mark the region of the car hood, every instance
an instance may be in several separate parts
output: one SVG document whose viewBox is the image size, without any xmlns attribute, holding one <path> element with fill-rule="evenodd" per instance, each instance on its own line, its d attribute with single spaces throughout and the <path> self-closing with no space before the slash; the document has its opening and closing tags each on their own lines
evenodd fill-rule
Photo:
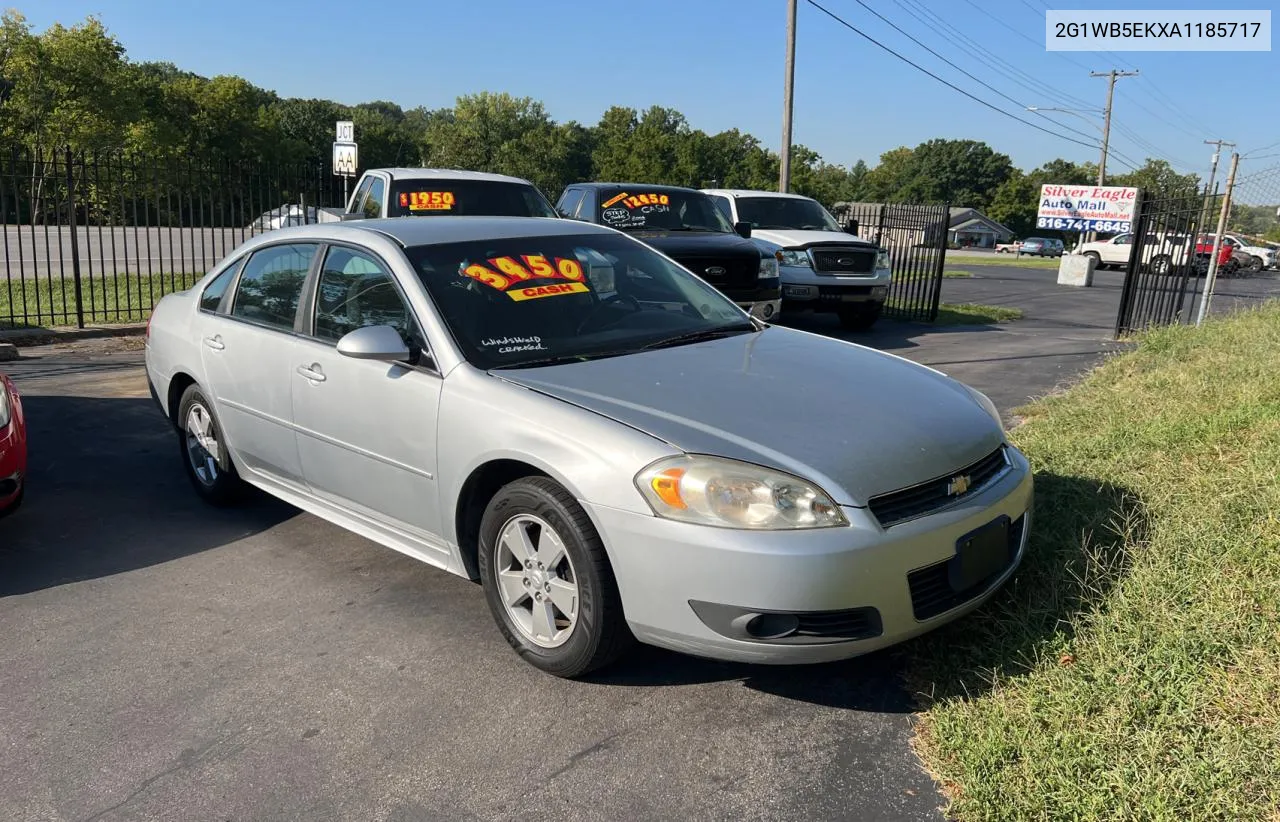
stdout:
<svg viewBox="0 0 1280 822">
<path fill-rule="evenodd" d="M 572 364 L 494 372 L 496 376 L 616 420 L 658 438 L 686 452 L 734 458 L 793 473 L 818 484 L 840 504 L 864 506 L 870 497 L 948 474 L 986 456 L 1003 442 L 1003 429 L 961 384 L 931 369 L 868 348 L 784 328 L 770 327 L 763 331 L 700 343 Z"/>
<path fill-rule="evenodd" d="M 751 237 L 785 248 L 798 248 L 816 245 L 836 245 L 844 247 L 862 245 L 873 247 L 876 245 L 867 240 L 842 232 L 810 230 L 793 230 L 753 229 Z"/>
<path fill-rule="evenodd" d="M 736 234 L 720 232 L 671 232 L 651 230 L 626 232 L 674 259 L 683 256 L 748 256 L 758 259 L 761 253 L 754 244 Z"/>
</svg>

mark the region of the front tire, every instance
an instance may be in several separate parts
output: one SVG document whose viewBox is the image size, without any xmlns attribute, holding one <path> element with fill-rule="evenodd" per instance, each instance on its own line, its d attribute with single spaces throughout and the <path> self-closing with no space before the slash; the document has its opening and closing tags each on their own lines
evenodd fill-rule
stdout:
<svg viewBox="0 0 1280 822">
<path fill-rule="evenodd" d="M 1259 273 L 1264 270 L 1264 261 L 1259 256 L 1251 256 L 1247 271 L 1254 274 Z"/>
<path fill-rule="evenodd" d="M 1091 251 L 1089 252 L 1085 252 L 1084 256 L 1093 260 L 1095 270 L 1102 270 L 1105 266 L 1101 260 L 1100 254 Z"/>
<path fill-rule="evenodd" d="M 882 312 L 882 304 L 878 303 L 870 308 L 860 306 L 856 307 L 843 307 L 838 312 L 839 319 L 843 329 L 851 331 L 865 331 L 870 329 L 879 318 Z"/>
<path fill-rule="evenodd" d="M 491 499 L 481 520 L 478 565 L 488 604 L 503 636 L 522 658 L 539 669 L 559 677 L 574 678 L 605 666 L 617 659 L 632 642 L 613 573 L 600 537 L 585 512 L 563 487 L 546 477 L 525 477 L 506 485 Z"/>
<path fill-rule="evenodd" d="M 187 474 L 197 494 L 209 504 L 220 507 L 236 503 L 243 496 L 244 486 L 233 464 L 212 405 L 197 385 L 193 384 L 183 394 L 178 407 L 178 445 Z"/>
</svg>

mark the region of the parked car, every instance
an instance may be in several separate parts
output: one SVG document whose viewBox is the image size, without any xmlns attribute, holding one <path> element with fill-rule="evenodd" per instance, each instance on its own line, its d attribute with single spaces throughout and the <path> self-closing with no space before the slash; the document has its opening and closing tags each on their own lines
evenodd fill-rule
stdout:
<svg viewBox="0 0 1280 822">
<path fill-rule="evenodd" d="M 1218 265 L 1217 276 L 1226 277 L 1232 277 L 1239 271 L 1241 259 L 1235 247 L 1228 243 L 1217 244 L 1216 235 L 1206 234 L 1196 237 L 1196 253 L 1201 275 L 1207 273 L 1212 258 L 1215 245 L 1218 245 Z"/>
<path fill-rule="evenodd" d="M 1258 273 L 1277 264 L 1276 250 L 1266 245 L 1250 241 L 1238 235 L 1223 234 L 1223 243 L 1232 249 L 1232 258 L 1236 263 L 1238 269 L 1252 273 Z M 1211 233 L 1206 236 L 1211 239 L 1216 238 L 1216 234 Z"/>
<path fill-rule="evenodd" d="M 25 420 L 21 398 L 14 384 L 6 374 L 0 372 L 0 516 L 8 515 L 18 508 L 24 498 L 27 467 L 27 444 Z"/>
<path fill-rule="evenodd" d="M 1025 255 L 1043 257 L 1061 257 L 1064 252 L 1064 247 L 1062 241 L 1057 239 L 1031 237 L 1023 240 L 1018 250 L 1018 255 Z"/>
<path fill-rule="evenodd" d="M 267 231 L 292 226 L 311 224 L 322 222 L 334 222 L 342 219 L 342 209 L 308 207 L 304 208 L 298 204 L 285 204 L 263 213 L 247 227 L 252 231 Z"/>
<path fill-rule="evenodd" d="M 504 175 L 459 170 L 414 168 L 383 168 L 364 171 L 347 205 L 343 220 L 386 217 L 415 216 L 519 216 L 552 218 L 558 216 L 548 200 L 530 181 Z"/>
<path fill-rule="evenodd" d="M 871 327 L 880 316 L 892 278 L 889 252 L 858 236 L 856 223 L 841 224 L 817 201 L 803 196 L 773 192 L 721 189 L 705 189 L 727 220 L 732 224 L 745 223 L 750 225 L 752 238 L 763 250 L 778 260 L 782 291 L 782 303 L 784 311 L 810 310 L 837 313 L 844 327 L 859 330 Z"/>
<path fill-rule="evenodd" d="M 732 224 L 721 214 L 710 197 L 694 189 L 636 183 L 612 183 L 596 182 L 569 185 L 555 206 L 561 216 L 604 225 L 625 232 L 645 242 L 698 275 L 751 314 L 765 320 L 776 319 L 782 307 L 777 259 L 750 241 L 752 228 L 746 223 Z"/>
<path fill-rule="evenodd" d="M 1007 243 L 997 243 L 995 247 L 995 253 L 1016 253 L 1020 251 L 1022 243 L 1018 240 Z"/>
<path fill-rule="evenodd" d="M 760 322 L 681 266 L 623 232 L 569 219 L 443 218 L 356 221 L 285 229 L 248 240 L 192 289 L 161 298 L 150 323 L 144 360 L 151 392 L 175 428 L 179 456 L 197 494 L 212 504 L 230 504 L 246 482 L 333 523 L 444 570 L 479 581 L 501 633 L 523 659 L 554 675 L 576 676 L 615 660 L 633 638 L 688 653 L 747 662 L 802 663 L 847 658 L 898 642 L 952 621 L 989 598 L 1022 560 L 1031 523 L 1032 475 L 1026 458 L 1006 440 L 998 411 L 986 397 L 932 369 L 869 348 Z"/>
<path fill-rule="evenodd" d="M 1110 266 L 1126 267 L 1132 254 L 1133 244 L 1133 235 L 1129 233 L 1123 233 L 1107 239 L 1083 243 L 1074 252 L 1095 259 L 1096 267 L 1100 269 Z"/>
</svg>

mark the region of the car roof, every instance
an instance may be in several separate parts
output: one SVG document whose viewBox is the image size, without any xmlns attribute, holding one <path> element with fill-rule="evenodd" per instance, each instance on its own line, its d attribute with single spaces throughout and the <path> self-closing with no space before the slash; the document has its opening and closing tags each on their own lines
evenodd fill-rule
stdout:
<svg viewBox="0 0 1280 822">
<path fill-rule="evenodd" d="M 585 188 L 599 190 L 609 188 L 632 189 L 645 192 L 667 192 L 700 193 L 697 189 L 689 187 L 630 182 L 586 182 L 571 184 L 565 188 Z"/>
<path fill-rule="evenodd" d="M 482 240 L 496 240 L 535 236 L 576 236 L 594 234 L 619 234 L 615 230 L 602 226 L 575 220 L 531 217 L 449 216 L 405 217 L 354 220 L 340 223 L 324 223 L 278 229 L 258 236 L 268 240 L 314 240 L 359 241 L 362 233 L 381 234 L 405 247 Z"/>
<path fill-rule="evenodd" d="M 517 183 L 531 185 L 529 181 L 524 179 L 501 174 L 455 169 L 423 168 L 405 168 L 396 167 L 371 169 L 367 171 L 388 173 L 394 180 L 467 180 L 497 182 Z"/>
<path fill-rule="evenodd" d="M 734 197 L 766 197 L 813 200 L 813 198 L 794 193 L 785 193 L 769 191 L 734 189 L 702 189 L 703 193 Z"/>
</svg>

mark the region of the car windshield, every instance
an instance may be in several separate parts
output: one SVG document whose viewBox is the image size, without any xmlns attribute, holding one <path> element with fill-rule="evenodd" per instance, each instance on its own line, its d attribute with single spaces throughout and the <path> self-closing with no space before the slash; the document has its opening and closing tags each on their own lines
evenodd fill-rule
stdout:
<svg viewBox="0 0 1280 822">
<path fill-rule="evenodd" d="M 1028 238 L 1023 241 L 1024 244 L 1034 245 L 1035 244 L 1040 244 L 1042 245 L 1048 242 L 1048 241 L 1042 238 L 1036 238 Z"/>
<path fill-rule="evenodd" d="M 765 229 L 815 230 L 838 232 L 844 231 L 835 219 L 817 202 L 808 198 L 790 197 L 738 197 L 736 201 L 739 218 L 752 224 L 752 228 Z"/>
<path fill-rule="evenodd" d="M 650 189 L 643 187 L 610 187 L 601 189 L 598 194 L 599 209 L 598 220 L 606 225 L 623 230 L 697 231 L 729 233 L 734 228 L 715 206 L 712 198 L 700 192 L 676 189 Z"/>
<path fill-rule="evenodd" d="M 640 350 L 756 331 L 756 327 L 738 307 L 712 288 L 641 243 L 619 235 L 589 234 L 570 236 L 538 236 L 411 247 L 405 252 L 469 362 L 483 369 L 547 365 L 633 353 Z"/>
<path fill-rule="evenodd" d="M 539 191 L 530 184 L 492 180 L 437 179 L 393 181 L 387 216 L 432 216 L 436 215 L 557 217 L 553 207 Z"/>
</svg>

